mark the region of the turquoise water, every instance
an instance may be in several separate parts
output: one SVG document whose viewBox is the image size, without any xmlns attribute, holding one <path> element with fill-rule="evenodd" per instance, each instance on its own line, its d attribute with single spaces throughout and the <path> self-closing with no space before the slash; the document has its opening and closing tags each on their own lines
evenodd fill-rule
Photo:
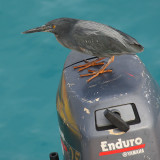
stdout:
<svg viewBox="0 0 160 160">
<path fill-rule="evenodd" d="M 56 93 L 65 60 L 70 51 L 60 45 L 52 34 L 48 33 L 41 33 L 25 35 L 19 33 L 27 29 L 45 24 L 46 22 L 59 17 L 69 17 L 96 21 L 110 25 L 125 32 L 134 37 L 145 47 L 145 51 L 139 55 L 141 59 L 158 83 L 160 84 L 160 19 L 160 0 L 134 0 L 130 1 L 126 0 L 101 0 L 99 1 L 93 0 L 15 0 L 1 0 L 0 3 L 0 86 L 0 160 L 48 160 L 48 154 L 52 151 L 59 151 L 62 158 L 56 111 Z"/>
</svg>

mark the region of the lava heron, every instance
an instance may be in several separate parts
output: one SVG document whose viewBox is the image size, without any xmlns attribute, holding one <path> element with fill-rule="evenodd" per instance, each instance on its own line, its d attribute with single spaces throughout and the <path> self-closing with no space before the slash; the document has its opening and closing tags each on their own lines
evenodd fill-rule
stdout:
<svg viewBox="0 0 160 160">
<path fill-rule="evenodd" d="M 98 71 L 88 70 L 88 72 L 92 72 L 87 74 L 81 75 L 79 76 L 87 76 L 92 75 L 92 77 L 86 81 L 88 82 L 92 80 L 92 79 L 96 77 L 100 74 L 107 72 L 112 72 L 112 70 L 105 70 L 107 66 L 114 61 L 114 56 L 118 56 L 126 54 L 131 55 L 138 53 L 143 51 L 143 46 L 138 43 L 135 39 L 124 33 L 118 30 L 106 25 L 99 23 L 91 21 L 82 20 L 69 18 L 60 18 L 51 21 L 40 27 L 28 30 L 22 33 L 46 32 L 50 32 L 54 34 L 56 38 L 63 46 L 68 48 L 74 50 L 90 55 L 98 57 L 97 59 L 91 62 L 85 61 L 87 63 L 83 65 L 76 66 L 73 68 L 79 68 L 79 72 L 91 66 L 102 65 L 103 65 Z M 107 57 L 109 58 L 109 59 L 107 63 L 102 62 L 101 59 L 102 60 Z"/>
</svg>

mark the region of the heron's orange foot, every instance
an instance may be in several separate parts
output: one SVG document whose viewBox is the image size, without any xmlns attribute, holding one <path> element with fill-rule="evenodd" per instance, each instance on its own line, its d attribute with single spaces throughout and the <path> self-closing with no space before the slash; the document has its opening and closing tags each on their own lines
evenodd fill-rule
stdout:
<svg viewBox="0 0 160 160">
<path fill-rule="evenodd" d="M 78 69 L 78 71 L 81 71 L 92 66 L 91 66 L 104 65 L 104 62 L 99 62 L 99 61 L 103 60 L 104 58 L 99 58 L 93 61 L 89 62 L 87 60 L 85 60 L 86 64 L 83 65 L 79 65 L 79 66 L 74 66 L 74 69 L 80 68 Z M 97 63 L 98 62 L 98 63 Z"/>
<path fill-rule="evenodd" d="M 89 82 L 90 81 L 99 75 L 100 74 L 108 72 L 112 72 L 112 70 L 105 70 L 114 60 L 114 56 L 112 56 L 105 65 L 102 66 L 98 71 L 88 70 L 88 72 L 92 72 L 91 73 L 83 75 L 80 75 L 81 77 L 86 76 L 94 75 L 89 79 L 86 81 Z"/>
<path fill-rule="evenodd" d="M 108 72 L 112 72 L 112 70 L 108 69 L 109 70 L 99 71 L 101 70 L 97 71 L 89 70 L 87 71 L 91 73 L 80 75 L 80 77 L 91 76 L 93 76 L 91 78 L 86 81 L 89 82 L 90 81 L 99 75 L 100 74 L 107 73 Z"/>
</svg>

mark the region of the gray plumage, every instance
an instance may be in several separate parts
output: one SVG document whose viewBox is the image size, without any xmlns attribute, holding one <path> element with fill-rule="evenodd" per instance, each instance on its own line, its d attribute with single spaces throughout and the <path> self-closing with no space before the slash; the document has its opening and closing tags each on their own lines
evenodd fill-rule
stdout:
<svg viewBox="0 0 160 160">
<path fill-rule="evenodd" d="M 56 19 L 49 22 L 45 25 L 44 26 L 33 29 L 23 32 L 23 33 L 44 32 L 50 32 L 54 33 L 58 41 L 64 46 L 70 49 L 75 50 L 82 52 L 86 54 L 93 55 L 99 57 L 109 57 L 118 55 L 129 54 L 135 54 L 143 51 L 143 47 L 133 38 L 126 34 L 118 30 L 106 25 L 97 22 L 81 20 L 68 18 L 58 18 L 60 19 Z"/>
</svg>

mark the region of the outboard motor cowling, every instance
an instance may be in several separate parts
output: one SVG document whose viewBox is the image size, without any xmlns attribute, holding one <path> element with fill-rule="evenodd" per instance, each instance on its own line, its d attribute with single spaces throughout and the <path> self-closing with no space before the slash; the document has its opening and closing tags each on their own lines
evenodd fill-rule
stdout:
<svg viewBox="0 0 160 160">
<path fill-rule="evenodd" d="M 64 160 L 153 160 L 160 160 L 160 117 L 159 113 L 160 109 L 160 92 L 159 87 L 145 68 L 138 56 L 134 55 L 126 55 L 115 57 L 115 61 L 109 67 L 113 72 L 103 74 L 97 77 L 87 84 L 86 80 L 90 77 L 80 77 L 79 74 L 86 74 L 87 70 L 79 72 L 72 67 L 77 65 L 84 64 L 85 59 L 90 60 L 96 58 L 78 53 L 73 53 L 73 51 L 68 57 L 65 63 L 61 81 L 58 89 L 57 98 L 57 108 L 60 132 L 63 151 Z M 90 68 L 94 70 L 98 70 L 100 66 Z"/>
</svg>

